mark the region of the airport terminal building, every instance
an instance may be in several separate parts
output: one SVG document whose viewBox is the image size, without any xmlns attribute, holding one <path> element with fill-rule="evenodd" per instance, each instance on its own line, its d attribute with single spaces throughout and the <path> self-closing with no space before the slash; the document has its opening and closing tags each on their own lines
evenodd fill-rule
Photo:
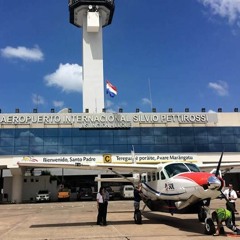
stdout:
<svg viewBox="0 0 240 240">
<path fill-rule="evenodd" d="M 72 162 L 76 163 L 93 162 L 132 163 L 133 158 L 131 152 L 134 148 L 136 163 L 151 163 L 155 164 L 170 161 L 189 161 L 197 163 L 207 163 L 218 162 L 221 152 L 224 151 L 223 162 L 232 162 L 240 160 L 240 113 L 236 111 L 226 113 L 222 112 L 212 113 L 203 112 L 195 113 L 186 112 L 180 113 L 169 112 L 163 113 L 154 112 L 148 113 L 125 113 L 121 111 L 117 113 L 72 113 L 70 109 L 66 109 L 58 113 L 28 113 L 0 114 L 0 153 L 1 185 L 2 193 L 7 192 L 4 188 L 4 180 L 3 173 L 4 169 L 10 170 L 12 176 L 10 197 L 11 201 L 19 202 L 23 201 L 23 194 L 25 169 L 20 169 L 17 163 L 23 160 L 32 162 L 36 161 L 41 162 L 61 163 Z M 78 174 L 87 176 L 94 174 L 85 171 Z M 102 174 L 100 171 L 97 175 Z"/>
<path fill-rule="evenodd" d="M 26 199 L 23 193 L 26 187 L 30 188 L 25 177 L 27 169 L 21 169 L 18 164 L 19 161 L 27 161 L 32 163 L 34 169 L 34 162 L 57 163 L 82 163 L 86 162 L 113 163 L 132 163 L 133 159 L 137 163 L 150 163 L 155 164 L 170 161 L 189 161 L 201 164 L 202 163 L 218 162 L 221 152 L 224 151 L 223 161 L 229 162 L 240 161 L 240 114 L 237 109 L 230 113 L 219 111 L 215 113 L 208 113 L 204 111 L 193 113 L 187 111 L 180 113 L 171 112 L 159 113 L 154 109 L 148 113 L 137 112 L 133 113 L 124 113 L 122 109 L 115 113 L 109 113 L 104 110 L 104 89 L 102 28 L 111 24 L 115 6 L 114 0 L 69 0 L 70 23 L 82 28 L 82 39 L 83 57 L 82 61 L 83 71 L 83 113 L 74 113 L 69 109 L 65 109 L 58 113 L 38 113 L 36 108 L 33 113 L 21 113 L 17 111 L 11 114 L 0 113 L 0 184 L 1 194 L 7 193 L 11 202 L 21 202 Z M 6 184 L 4 173 L 5 169 L 11 172 L 11 184 Z M 102 172 L 94 173 L 84 172 L 77 173 L 87 177 L 91 174 L 105 174 Z M 116 89 L 111 86 L 107 89 L 113 94 L 117 94 Z M 29 181 L 35 184 L 34 178 Z M 134 157 L 131 152 L 134 148 Z"/>
</svg>

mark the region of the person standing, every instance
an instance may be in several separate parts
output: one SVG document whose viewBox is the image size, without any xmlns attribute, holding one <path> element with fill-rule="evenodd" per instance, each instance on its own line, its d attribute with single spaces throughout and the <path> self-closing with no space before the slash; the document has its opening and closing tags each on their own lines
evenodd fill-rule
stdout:
<svg viewBox="0 0 240 240">
<path fill-rule="evenodd" d="M 139 183 L 138 186 L 137 185 L 134 189 L 134 208 L 135 210 L 139 210 L 140 208 L 140 204 L 141 198 L 140 194 L 142 190 L 141 187 L 141 183 Z"/>
<path fill-rule="evenodd" d="M 105 187 L 104 190 L 104 212 L 103 221 L 103 225 L 106 226 L 107 224 L 107 220 L 106 222 L 107 216 L 108 203 L 109 199 L 109 193 Z"/>
<path fill-rule="evenodd" d="M 96 196 L 98 210 L 97 221 L 97 225 L 104 225 L 105 221 L 106 223 L 105 215 L 105 211 L 104 196 L 105 192 L 103 187 L 100 187 L 99 192 L 97 194 L 97 198 Z"/>
<path fill-rule="evenodd" d="M 237 194 L 235 190 L 233 189 L 233 185 L 231 184 L 229 184 L 228 189 L 226 189 L 223 193 L 227 199 L 228 200 L 226 204 L 226 208 L 231 212 L 232 216 L 232 221 L 234 226 L 236 225 L 235 222 L 236 203 L 237 198 Z"/>
<path fill-rule="evenodd" d="M 134 217 L 135 223 L 141 224 L 142 222 L 142 220 L 140 208 L 141 195 L 140 195 L 142 192 L 142 186 L 140 182 L 134 189 Z"/>
</svg>

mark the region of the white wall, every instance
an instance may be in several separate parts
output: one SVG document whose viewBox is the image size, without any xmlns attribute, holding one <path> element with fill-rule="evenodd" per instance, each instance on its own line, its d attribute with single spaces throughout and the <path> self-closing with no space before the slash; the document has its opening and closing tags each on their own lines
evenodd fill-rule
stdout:
<svg viewBox="0 0 240 240">
<path fill-rule="evenodd" d="M 57 181 L 52 181 L 50 184 L 50 176 L 23 176 L 22 182 L 23 181 L 22 201 L 22 202 L 26 202 L 35 201 L 35 199 L 36 195 L 39 190 L 49 190 L 51 194 L 51 201 L 57 201 L 57 191 L 58 193 Z M 9 195 L 8 196 L 8 200 L 11 201 L 12 177 L 5 177 L 4 180 L 4 193 Z M 7 201 L 7 199 L 3 199 L 3 201 Z"/>
</svg>

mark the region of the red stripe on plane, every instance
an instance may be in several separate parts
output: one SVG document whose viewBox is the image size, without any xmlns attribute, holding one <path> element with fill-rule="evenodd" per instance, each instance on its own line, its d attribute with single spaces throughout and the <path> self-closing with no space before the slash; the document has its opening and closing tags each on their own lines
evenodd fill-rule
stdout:
<svg viewBox="0 0 240 240">
<path fill-rule="evenodd" d="M 211 176 L 213 176 L 213 174 L 205 172 L 191 172 L 189 173 L 182 173 L 178 175 L 178 177 L 182 177 L 190 179 L 195 182 L 201 186 L 205 184 L 208 184 L 208 178 Z"/>
</svg>

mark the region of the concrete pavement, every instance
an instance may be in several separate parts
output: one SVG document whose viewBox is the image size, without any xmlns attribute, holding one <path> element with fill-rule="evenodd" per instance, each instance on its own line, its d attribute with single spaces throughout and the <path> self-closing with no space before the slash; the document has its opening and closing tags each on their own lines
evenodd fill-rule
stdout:
<svg viewBox="0 0 240 240">
<path fill-rule="evenodd" d="M 198 240 L 215 238 L 211 236 L 204 235 L 204 227 L 198 220 L 196 214 L 182 215 L 174 215 L 151 212 L 146 208 L 143 214 L 143 225 L 138 225 L 134 224 L 133 217 L 133 201 L 110 201 L 109 204 L 107 220 L 108 220 L 108 226 L 100 226 L 96 225 L 96 219 L 97 213 L 96 202 L 90 201 L 88 202 L 64 202 L 32 204 L 4 204 L 0 205 L 0 240 L 73 240 L 78 239 L 127 240 L 146 240 L 165 239 L 169 240 L 182 239 L 194 239 Z M 225 201 L 217 199 L 211 202 L 211 208 L 225 207 Z M 237 223 L 240 223 L 240 217 L 237 216 Z M 221 239 L 225 237 L 217 237 Z"/>
</svg>

